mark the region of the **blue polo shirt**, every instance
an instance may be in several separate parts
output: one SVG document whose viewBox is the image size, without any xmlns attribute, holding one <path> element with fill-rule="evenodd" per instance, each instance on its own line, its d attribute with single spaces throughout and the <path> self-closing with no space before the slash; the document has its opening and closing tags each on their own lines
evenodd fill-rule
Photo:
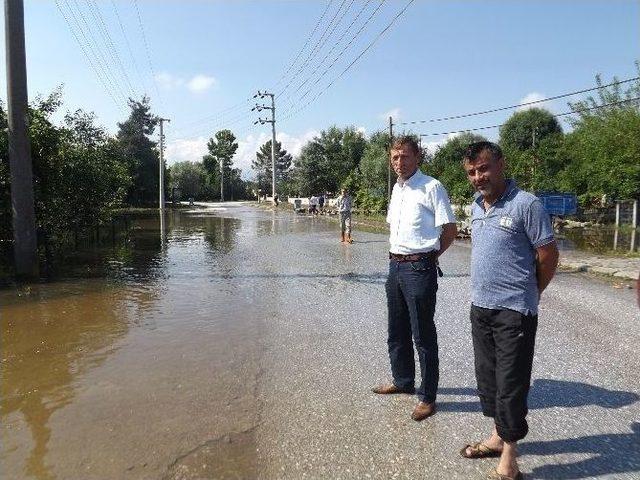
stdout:
<svg viewBox="0 0 640 480">
<path fill-rule="evenodd" d="M 503 194 L 489 209 L 485 210 L 482 196 L 478 193 L 472 205 L 472 253 L 471 268 L 472 302 L 476 306 L 493 309 L 507 309 L 517 311 L 525 315 L 532 314 L 537 316 L 539 299 L 536 274 L 536 249 L 555 240 L 550 219 L 541 202 L 537 197 L 518 188 L 513 180 L 508 180 L 507 187 Z"/>
</svg>

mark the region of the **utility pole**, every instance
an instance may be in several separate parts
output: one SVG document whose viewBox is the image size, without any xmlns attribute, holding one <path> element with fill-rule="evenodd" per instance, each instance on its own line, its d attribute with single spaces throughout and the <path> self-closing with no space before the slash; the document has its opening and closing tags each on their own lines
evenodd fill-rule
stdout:
<svg viewBox="0 0 640 480">
<path fill-rule="evenodd" d="M 164 138 L 163 122 L 170 122 L 171 119 L 159 118 L 160 130 L 160 144 L 159 167 L 159 208 L 163 211 L 165 207 L 164 177 L 164 172 L 165 168 L 164 161 Z"/>
<path fill-rule="evenodd" d="M 259 112 L 263 110 L 271 110 L 271 120 L 259 118 L 258 120 L 254 122 L 254 125 L 259 123 L 261 124 L 270 123 L 272 126 L 272 143 L 271 147 L 272 167 L 272 196 L 275 204 L 276 188 L 276 163 L 275 159 L 276 153 L 275 154 L 276 142 L 276 131 L 275 126 L 276 122 L 275 111 L 275 95 L 272 93 L 258 91 L 256 95 L 252 98 L 264 98 L 268 96 L 271 97 L 271 107 L 257 104 L 252 108 L 252 112 L 256 110 Z"/>
<path fill-rule="evenodd" d="M 390 201 L 391 195 L 391 150 L 393 143 L 393 120 L 391 116 L 389 116 L 389 150 L 388 173 L 388 198 Z"/>
<path fill-rule="evenodd" d="M 8 121 L 9 155 L 11 188 L 12 218 L 14 245 L 13 244 L 16 273 L 18 277 L 35 279 L 39 275 L 34 201 L 32 164 L 30 146 L 27 131 L 27 112 L 28 98 L 26 64 L 24 21 L 24 8 L 22 0 L 5 0 L 5 28 L 7 79 Z"/>
<path fill-rule="evenodd" d="M 221 202 L 224 202 L 224 158 L 220 157 L 220 186 Z"/>
</svg>

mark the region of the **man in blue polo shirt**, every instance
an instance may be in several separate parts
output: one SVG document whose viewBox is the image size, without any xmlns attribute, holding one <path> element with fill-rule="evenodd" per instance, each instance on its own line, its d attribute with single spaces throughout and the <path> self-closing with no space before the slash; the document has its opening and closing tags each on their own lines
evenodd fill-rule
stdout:
<svg viewBox="0 0 640 480">
<path fill-rule="evenodd" d="M 471 274 L 472 294 L 471 317 L 476 376 L 483 414 L 494 419 L 493 434 L 483 441 L 465 446 L 460 453 L 467 458 L 500 457 L 497 468 L 489 473 L 489 478 L 503 480 L 523 478 L 517 464 L 516 443 L 527 435 L 527 399 L 530 383 L 540 296 L 554 275 L 558 260 L 558 252 L 549 217 L 538 198 L 517 188 L 514 181 L 505 178 L 505 162 L 500 147 L 490 142 L 478 142 L 469 146 L 463 157 L 463 166 L 470 182 L 477 192 L 472 208 L 472 249 Z"/>
</svg>

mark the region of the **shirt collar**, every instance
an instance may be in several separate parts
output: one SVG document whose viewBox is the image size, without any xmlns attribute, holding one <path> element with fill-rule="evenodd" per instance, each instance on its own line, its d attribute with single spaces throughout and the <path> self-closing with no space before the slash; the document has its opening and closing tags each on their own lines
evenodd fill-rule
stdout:
<svg viewBox="0 0 640 480">
<path fill-rule="evenodd" d="M 514 191 L 517 187 L 516 183 L 514 179 L 506 179 L 506 187 L 504 191 L 500 197 L 496 201 L 493 205 L 495 205 L 500 201 L 510 196 Z M 474 201 L 480 206 L 484 209 L 483 198 L 482 194 L 476 191 Z"/>
<path fill-rule="evenodd" d="M 419 167 L 418 167 L 414 173 L 413 175 L 403 182 L 398 176 L 397 182 L 400 187 L 402 187 L 406 185 L 411 186 L 416 182 L 422 173 Z"/>
</svg>

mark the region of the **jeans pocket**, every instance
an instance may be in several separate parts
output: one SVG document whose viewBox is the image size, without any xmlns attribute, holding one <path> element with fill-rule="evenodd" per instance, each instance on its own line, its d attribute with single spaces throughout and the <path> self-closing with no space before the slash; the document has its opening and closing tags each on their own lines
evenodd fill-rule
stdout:
<svg viewBox="0 0 640 480">
<path fill-rule="evenodd" d="M 412 270 L 414 271 L 423 272 L 428 271 L 433 269 L 434 265 L 433 263 L 427 260 L 420 260 L 418 261 L 410 262 Z"/>
</svg>

